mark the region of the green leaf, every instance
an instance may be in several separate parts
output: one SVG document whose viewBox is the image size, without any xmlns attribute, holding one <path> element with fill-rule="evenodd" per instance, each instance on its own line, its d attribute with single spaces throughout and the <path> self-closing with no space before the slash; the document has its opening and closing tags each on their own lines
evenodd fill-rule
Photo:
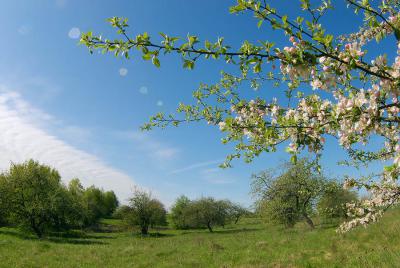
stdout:
<svg viewBox="0 0 400 268">
<path fill-rule="evenodd" d="M 148 53 L 149 54 L 145 54 L 141 57 L 145 60 L 149 60 L 152 59 L 152 55 Z"/>
<path fill-rule="evenodd" d="M 153 57 L 152 59 L 152 63 L 158 68 L 160 67 L 160 62 L 158 58 L 157 57 Z"/>
<path fill-rule="evenodd" d="M 261 71 L 261 62 L 258 62 L 253 68 L 253 72 L 256 73 L 260 73 Z"/>
<path fill-rule="evenodd" d="M 194 61 L 190 60 L 185 60 L 183 66 L 183 67 L 188 69 L 191 70 L 194 68 Z"/>
<path fill-rule="evenodd" d="M 305 20 L 304 19 L 303 17 L 297 17 L 296 21 L 298 25 L 303 24 L 301 23 Z"/>
<path fill-rule="evenodd" d="M 285 14 L 282 18 L 282 21 L 284 24 L 285 27 L 287 24 L 287 20 L 288 16 L 286 15 Z"/>
</svg>

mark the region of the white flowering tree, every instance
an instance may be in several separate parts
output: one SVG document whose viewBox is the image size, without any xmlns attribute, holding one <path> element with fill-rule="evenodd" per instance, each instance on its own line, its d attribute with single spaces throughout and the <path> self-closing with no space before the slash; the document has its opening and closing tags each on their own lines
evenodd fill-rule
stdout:
<svg viewBox="0 0 400 268">
<path fill-rule="evenodd" d="M 229 166 L 232 159 L 242 157 L 248 162 L 263 152 L 271 152 L 287 145 L 287 152 L 292 155 L 292 160 L 296 162 L 296 155 L 305 149 L 315 154 L 318 159 L 322 152 L 326 137 L 330 136 L 337 140 L 338 145 L 347 150 L 349 157 L 345 162 L 352 165 L 367 164 L 373 161 L 384 161 L 385 166 L 381 173 L 367 178 L 347 178 L 345 187 L 365 188 L 372 193 L 372 198 L 357 204 L 349 204 L 349 212 L 354 218 L 340 227 L 340 231 L 346 231 L 358 225 L 376 221 L 385 209 L 400 201 L 400 189 L 397 182 L 400 170 L 399 113 L 400 56 L 389 58 L 384 52 L 400 55 L 400 18 L 399 13 L 400 1 L 396 0 L 343 0 L 355 13 L 354 20 L 361 25 L 357 32 L 339 36 L 330 35 L 320 21 L 327 12 L 337 12 L 329 0 L 312 1 L 320 3 L 314 5 L 308 0 L 300 0 L 298 17 L 292 18 L 269 5 L 267 0 L 239 0 L 230 9 L 231 13 L 252 12 L 259 28 L 267 26 L 287 36 L 288 45 L 280 48 L 270 41 L 262 40 L 257 43 L 243 42 L 238 49 L 234 49 L 219 38 L 214 42 L 208 41 L 200 42 L 199 37 L 192 35 L 182 38 L 161 33 L 157 41 L 145 33 L 130 35 L 127 19 L 115 17 L 109 19 L 110 25 L 116 29 L 117 39 L 110 39 L 95 35 L 91 32 L 82 35 L 81 42 L 91 51 L 100 50 L 130 59 L 136 53 L 159 68 L 161 54 L 176 53 L 183 59 L 183 67 L 191 70 L 200 59 L 215 59 L 238 67 L 239 75 L 222 72 L 221 80 L 213 85 L 202 84 L 193 94 L 195 102 L 189 105 L 180 104 L 175 115 L 156 114 L 143 128 L 148 129 L 155 127 L 177 126 L 185 122 L 205 121 L 212 125 L 217 125 L 225 134 L 224 143 L 236 142 L 236 151 L 228 156 L 224 166 Z M 249 87 L 261 91 L 271 86 L 275 86 L 285 91 L 286 100 L 258 98 L 251 100 L 245 98 L 243 88 Z M 392 43 L 392 51 L 385 51 L 380 43 L 384 38 Z M 369 150 L 371 137 L 381 143 L 377 151 Z M 367 53 L 365 46 L 374 42 L 377 54 Z"/>
</svg>

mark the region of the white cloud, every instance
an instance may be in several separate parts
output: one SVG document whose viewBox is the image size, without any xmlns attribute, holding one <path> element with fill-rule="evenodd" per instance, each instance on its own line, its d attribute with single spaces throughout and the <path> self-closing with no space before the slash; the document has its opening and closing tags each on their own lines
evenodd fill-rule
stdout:
<svg viewBox="0 0 400 268">
<path fill-rule="evenodd" d="M 114 132 L 115 137 L 121 138 L 125 140 L 129 140 L 134 141 L 141 150 L 145 151 L 147 155 L 154 158 L 158 161 L 168 161 L 176 158 L 180 152 L 180 149 L 167 145 L 161 142 L 154 139 L 144 132 L 132 131 L 118 131 Z"/>
<path fill-rule="evenodd" d="M 21 71 L 13 69 L 8 73 L 1 75 L 0 80 L 0 85 L 12 85 L 13 90 L 23 95 L 35 97 L 35 103 L 41 104 L 52 101 L 56 97 L 63 91 L 63 88 L 58 85 L 48 78 L 40 75 L 31 75 Z"/>
<path fill-rule="evenodd" d="M 224 160 L 225 159 L 220 159 L 218 160 L 209 161 L 203 162 L 195 163 L 182 168 L 171 171 L 170 174 L 177 174 L 189 171 L 200 168 L 208 166 L 217 166 L 223 162 Z"/>
<path fill-rule="evenodd" d="M 210 183 L 213 184 L 231 184 L 236 182 L 237 181 L 231 178 L 227 178 L 215 177 L 213 178 L 206 178 L 205 180 Z"/>
<path fill-rule="evenodd" d="M 157 104 L 156 102 L 157 106 L 161 107 L 162 105 L 163 107 L 164 102 L 163 104 L 163 101 L 159 100 L 158 102 L 157 100 Z"/>
<path fill-rule="evenodd" d="M 161 159 L 169 159 L 174 158 L 179 151 L 180 150 L 178 150 L 174 148 L 158 148 L 160 149 L 156 149 L 155 152 L 154 152 L 157 157 Z"/>
<path fill-rule="evenodd" d="M 81 33 L 79 28 L 75 27 L 73 27 L 73 29 L 72 27 L 68 33 L 69 38 L 74 39 L 78 39 L 80 37 Z"/>
<path fill-rule="evenodd" d="M 68 182 L 72 178 L 77 177 L 81 179 L 83 185 L 87 186 L 94 184 L 107 190 L 114 190 L 123 202 L 129 196 L 134 185 L 134 183 L 130 176 L 109 166 L 95 156 L 73 147 L 57 137 L 52 135 L 47 131 L 45 126 L 57 122 L 54 118 L 40 110 L 33 107 L 21 97 L 18 93 L 4 89 L 4 87 L 0 87 L 0 152 L 0 168 L 4 170 L 8 169 L 10 162 L 21 162 L 32 158 L 46 164 L 50 165 L 59 170 L 64 182 Z M 77 132 L 77 129 L 71 128 L 68 131 Z"/>
<path fill-rule="evenodd" d="M 62 138 L 66 138 L 68 140 L 72 140 L 79 143 L 86 143 L 90 140 L 92 136 L 92 132 L 90 129 L 84 128 L 77 126 L 70 125 L 60 128 L 57 132 L 58 134 L 59 132 L 62 137 Z"/>
<path fill-rule="evenodd" d="M 67 0 L 56 0 L 55 3 L 58 8 L 64 8 L 67 4 Z"/>
<path fill-rule="evenodd" d="M 211 169 L 206 169 L 201 171 L 202 176 L 203 180 L 207 181 L 208 183 L 215 184 L 231 184 L 236 182 L 236 179 L 229 175 L 223 172 L 223 170 L 216 168 L 209 168 Z"/>
</svg>

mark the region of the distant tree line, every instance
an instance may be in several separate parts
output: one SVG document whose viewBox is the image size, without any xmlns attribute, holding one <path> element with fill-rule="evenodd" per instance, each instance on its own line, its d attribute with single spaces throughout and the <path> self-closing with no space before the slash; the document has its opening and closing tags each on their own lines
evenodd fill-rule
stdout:
<svg viewBox="0 0 400 268">
<path fill-rule="evenodd" d="M 83 187 L 78 179 L 73 179 L 67 186 L 62 183 L 60 175 L 57 170 L 45 165 L 42 165 L 35 161 L 30 160 L 20 164 L 12 164 L 8 171 L 0 174 L 0 224 L 7 225 L 17 226 L 35 233 L 38 237 L 42 237 L 47 231 L 64 231 L 73 228 L 85 228 L 96 224 L 100 218 L 110 217 L 119 204 L 118 200 L 113 191 L 104 191 L 93 186 L 86 188 Z"/>
<path fill-rule="evenodd" d="M 241 217 L 250 213 L 247 209 L 238 204 L 236 204 L 228 200 L 217 200 L 211 197 L 205 197 L 194 200 L 191 200 L 185 196 L 181 196 L 176 200 L 171 209 L 170 216 L 173 226 L 178 229 L 189 229 L 206 228 L 212 233 L 215 226 L 224 226 L 230 223 L 237 223 Z"/>
<path fill-rule="evenodd" d="M 223 227 L 227 224 L 232 222 L 237 223 L 242 216 L 250 213 L 247 209 L 228 200 L 216 200 L 210 197 L 205 197 L 195 200 L 191 200 L 185 196 L 180 196 L 172 206 L 168 215 L 169 220 L 173 227 L 177 229 L 207 229 L 212 233 L 214 227 L 219 226 Z M 148 234 L 149 227 L 162 226 L 167 226 L 167 212 L 163 204 L 158 200 L 152 197 L 150 193 L 136 188 L 128 205 L 120 206 L 114 214 L 115 217 L 124 220 L 128 225 L 138 227 L 142 235 Z"/>
<path fill-rule="evenodd" d="M 81 229 L 96 225 L 101 218 L 111 217 L 123 220 L 126 224 L 139 230 L 142 235 L 147 235 L 152 228 L 170 225 L 177 229 L 208 229 L 211 233 L 217 227 L 224 227 L 229 224 L 236 224 L 242 217 L 255 214 L 244 207 L 229 200 L 220 200 L 210 197 L 203 197 L 192 200 L 183 195 L 176 199 L 168 213 L 162 202 L 152 196 L 150 192 L 135 188 L 131 197 L 126 205 L 120 205 L 116 196 L 113 191 L 105 191 L 94 186 L 84 188 L 78 179 L 72 179 L 67 186 L 61 182 L 61 178 L 57 170 L 32 160 L 19 164 L 12 164 L 9 170 L 0 174 L 0 225 L 6 225 L 17 226 L 35 233 L 39 238 L 47 232 L 56 231 L 65 231 L 71 229 Z M 296 163 L 288 162 L 277 168 L 261 172 L 252 176 L 252 191 L 256 198 L 255 213 L 274 223 L 282 224 L 288 227 L 292 227 L 300 221 L 304 221 L 313 229 L 316 216 L 323 221 L 339 221 L 348 217 L 346 213 L 346 203 L 358 201 L 356 193 L 343 189 L 340 183 L 335 180 L 327 179 L 322 173 L 317 171 L 316 166 L 307 159 L 299 159 Z"/>
</svg>

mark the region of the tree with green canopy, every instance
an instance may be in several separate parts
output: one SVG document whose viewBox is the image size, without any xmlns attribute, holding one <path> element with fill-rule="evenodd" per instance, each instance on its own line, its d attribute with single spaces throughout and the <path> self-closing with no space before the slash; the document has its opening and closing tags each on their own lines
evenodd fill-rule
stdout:
<svg viewBox="0 0 400 268">
<path fill-rule="evenodd" d="M 58 212 L 63 210 L 62 205 L 65 195 L 65 189 L 60 182 L 60 175 L 56 170 L 48 166 L 40 164 L 32 160 L 19 164 L 12 164 L 9 171 L 2 176 L 5 181 L 8 201 L 7 203 L 10 220 L 21 227 L 26 228 L 34 232 L 38 237 L 42 237 L 44 232 L 56 226 L 54 220 Z"/>
<path fill-rule="evenodd" d="M 191 200 L 187 197 L 183 195 L 176 199 L 170 210 L 170 218 L 174 227 L 178 229 L 187 229 L 190 227 L 189 224 L 189 218 L 188 220 L 186 213 L 185 215 L 185 210 L 187 209 L 191 202 Z"/>
<path fill-rule="evenodd" d="M 103 194 L 105 209 L 105 217 L 111 217 L 112 215 L 115 211 L 119 204 L 118 198 L 117 197 L 113 191 L 107 191 L 103 193 Z"/>
<path fill-rule="evenodd" d="M 228 212 L 229 217 L 233 220 L 234 223 L 237 224 L 241 218 L 245 216 L 250 214 L 250 211 L 243 206 L 237 203 L 233 203 L 229 201 Z"/>
<path fill-rule="evenodd" d="M 129 205 L 124 211 L 123 217 L 126 221 L 130 225 L 139 227 L 142 235 L 147 235 L 148 233 L 149 227 L 159 226 L 163 226 L 167 224 L 166 217 L 167 212 L 163 204 L 158 200 L 152 197 L 150 193 L 140 189 L 136 188 L 134 191 L 132 196 L 129 201 Z"/>
<path fill-rule="evenodd" d="M 190 202 L 183 212 L 184 217 L 187 219 L 188 225 L 192 228 L 207 228 L 211 232 L 213 232 L 213 228 L 217 226 L 225 226 L 229 221 L 229 217 L 228 213 L 229 205 L 228 203 L 222 200 L 216 200 L 211 197 L 204 197 Z"/>
<path fill-rule="evenodd" d="M 346 204 L 355 202 L 358 200 L 356 192 L 343 189 L 339 183 L 335 181 L 327 183 L 327 184 L 322 195 L 321 196 L 318 201 L 317 208 L 318 213 L 322 219 L 326 221 L 330 221 L 336 219 L 347 219 L 348 217 L 346 208 Z"/>
<path fill-rule="evenodd" d="M 323 176 L 314 170 L 315 168 L 314 164 L 306 159 L 299 159 L 296 164 L 289 162 L 274 170 L 269 170 L 253 175 L 252 191 L 258 198 L 258 202 L 261 207 L 262 214 L 273 222 L 283 224 L 288 227 L 292 227 L 299 221 L 304 220 L 311 228 L 315 228 L 311 216 L 318 200 L 325 188 L 326 180 Z"/>
</svg>

